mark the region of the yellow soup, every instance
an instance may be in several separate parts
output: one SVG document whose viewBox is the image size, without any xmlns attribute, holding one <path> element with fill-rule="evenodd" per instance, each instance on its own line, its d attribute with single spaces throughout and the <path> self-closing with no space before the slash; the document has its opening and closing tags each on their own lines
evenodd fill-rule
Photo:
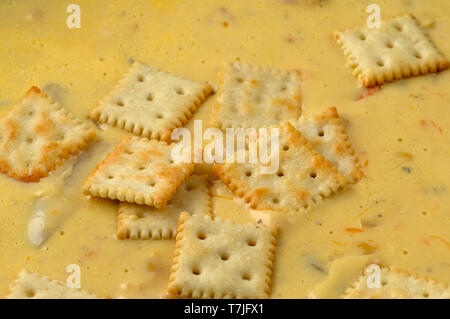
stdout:
<svg viewBox="0 0 450 319">
<path fill-rule="evenodd" d="M 132 61 L 139 61 L 170 72 L 215 85 L 222 65 L 231 60 L 284 69 L 300 69 L 303 75 L 302 92 L 304 114 L 320 111 L 330 106 L 336 106 L 344 120 L 351 141 L 360 158 L 367 162 L 364 178 L 308 213 L 283 215 L 249 210 L 221 184 L 212 186 L 214 215 L 240 222 L 270 220 L 280 228 L 272 281 L 271 298 L 339 297 L 368 263 L 378 263 L 433 278 L 444 283 L 450 283 L 450 71 L 388 83 L 372 95 L 358 99 L 365 92 L 345 64 L 344 54 L 332 37 L 334 31 L 365 25 L 368 14 L 365 8 L 374 1 L 327 0 L 323 1 L 293 0 L 230 0 L 76 1 L 81 10 L 81 28 L 69 28 L 67 7 L 72 1 L 49 0 L 23 1 L 3 0 L 0 4 L 0 115 L 6 114 L 32 85 L 36 85 L 77 116 L 87 118 L 89 113 L 127 71 Z M 118 204 L 114 201 L 85 197 L 80 188 L 90 173 L 126 132 L 117 128 L 102 126 L 96 143 L 78 156 L 67 161 L 49 176 L 36 183 L 24 183 L 0 174 L 0 297 L 6 297 L 9 285 L 23 268 L 65 282 L 68 276 L 67 267 L 72 264 L 81 266 L 81 288 L 105 297 L 159 298 L 166 288 L 175 240 L 116 240 L 115 235 Z M 445 56 L 449 57 L 450 1 L 434 0 L 379 0 L 382 20 L 410 12 L 426 27 L 428 35 Z M 46 224 L 43 243 L 35 245 L 29 223 L 40 214 L 45 214 Z M 216 97 L 211 95 L 186 126 L 192 127 L 192 119 L 208 120 Z M 209 165 L 199 165 L 198 171 L 210 171 Z"/>
</svg>

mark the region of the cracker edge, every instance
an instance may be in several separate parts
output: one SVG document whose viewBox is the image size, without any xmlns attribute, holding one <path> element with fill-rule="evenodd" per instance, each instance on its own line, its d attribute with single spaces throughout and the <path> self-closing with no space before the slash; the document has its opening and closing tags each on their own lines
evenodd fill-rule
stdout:
<svg viewBox="0 0 450 319">
<path fill-rule="evenodd" d="M 5 161 L 0 159 L 0 172 L 6 174 L 10 177 L 20 181 L 28 183 L 31 182 L 39 182 L 41 178 L 45 178 L 61 164 L 72 155 L 76 155 L 81 151 L 87 148 L 96 138 L 96 130 L 90 127 L 80 119 L 56 102 L 50 97 L 36 86 L 32 86 L 16 105 L 20 105 L 25 99 L 35 95 L 47 99 L 52 106 L 56 108 L 57 111 L 61 111 L 74 123 L 80 126 L 86 127 L 88 133 L 81 143 L 75 147 L 64 149 L 52 163 L 43 164 L 45 169 L 33 168 L 29 174 L 25 175 L 17 174 L 10 171 L 9 164 Z M 9 112 L 4 115 L 8 116 Z"/>
<path fill-rule="evenodd" d="M 97 171 L 108 165 L 111 159 L 123 153 L 125 147 L 124 145 L 125 141 L 132 141 L 136 140 L 143 141 L 150 141 L 148 138 L 136 136 L 132 136 L 124 135 L 121 140 L 114 148 L 96 167 L 91 173 L 83 185 L 82 190 L 85 195 L 91 195 L 95 197 L 106 198 L 114 200 L 118 199 L 118 194 L 125 193 L 124 189 L 112 189 L 107 186 L 92 185 L 92 181 Z M 191 175 L 194 170 L 195 166 L 192 162 L 188 164 L 185 164 L 189 170 L 187 175 L 179 179 L 176 184 L 171 185 L 172 187 L 168 193 L 164 196 L 160 196 L 157 198 L 153 198 L 148 194 L 144 194 L 145 205 L 154 206 L 157 208 L 164 208 L 169 200 L 178 188 L 185 180 L 189 176 Z M 136 201 L 136 196 L 134 193 L 131 200 L 125 195 L 125 200 L 118 200 L 139 204 Z M 154 141 L 165 144 L 169 146 L 169 145 L 162 141 Z"/>
<path fill-rule="evenodd" d="M 232 174 L 228 173 L 229 169 L 224 167 L 231 164 L 214 164 L 213 169 L 214 174 L 237 196 L 244 199 L 245 202 L 250 205 L 250 208 L 254 209 L 271 210 L 284 213 L 292 211 L 287 208 L 267 206 L 260 206 L 258 207 L 256 199 L 250 195 L 245 194 L 253 190 L 246 188 L 240 180 L 233 177 Z M 279 127 L 286 126 L 286 125 L 290 126 L 295 130 L 292 133 L 297 135 L 302 143 L 301 147 L 305 147 L 312 152 L 314 156 L 319 156 L 321 160 L 329 167 L 334 168 L 333 170 L 340 178 L 334 182 L 336 183 L 329 188 L 329 194 L 327 195 L 318 194 L 321 200 L 316 200 L 314 201 L 312 197 L 304 204 L 307 204 L 308 208 L 300 207 L 298 212 L 303 212 L 315 206 L 324 199 L 339 191 L 347 185 L 347 178 L 338 172 L 336 167 L 332 165 L 330 161 L 323 157 L 306 139 L 303 135 L 288 122 L 287 121 L 282 123 Z M 236 162 L 230 165 L 237 165 Z"/>
<path fill-rule="evenodd" d="M 393 272 L 397 274 L 406 276 L 410 279 L 411 278 L 416 280 L 423 281 L 437 285 L 441 284 L 445 286 L 447 290 L 449 287 L 447 283 L 437 281 L 436 279 L 427 277 L 428 276 L 422 275 L 423 276 L 414 275 L 407 271 L 400 269 L 397 268 L 393 266 L 389 267 L 379 265 L 382 271 L 384 269 L 388 271 Z M 365 272 L 367 265 L 362 272 L 362 273 L 357 279 L 357 280 L 352 283 L 350 287 L 347 288 L 345 292 L 342 296 L 341 298 L 346 299 L 359 299 L 357 298 L 349 298 L 349 295 L 355 291 L 358 287 L 361 279 L 367 276 Z"/>
<path fill-rule="evenodd" d="M 353 70 L 353 75 L 359 80 L 362 85 L 367 88 L 372 87 L 386 83 L 392 82 L 396 80 L 405 79 L 415 76 L 424 75 L 438 72 L 446 70 L 450 66 L 449 62 L 431 39 L 428 34 L 423 28 L 415 17 L 411 14 L 407 13 L 390 19 L 385 22 L 391 21 L 397 18 L 406 17 L 412 18 L 419 28 L 422 34 L 436 50 L 441 56 L 442 60 L 435 62 L 436 71 L 434 72 L 430 70 L 432 68 L 426 64 L 426 70 L 424 73 L 420 67 L 417 75 L 412 73 L 410 67 L 408 67 L 410 72 L 405 73 L 402 68 L 398 77 L 395 73 L 391 80 L 387 80 L 384 71 L 382 74 L 383 77 L 381 83 L 376 77 L 370 78 L 367 76 L 363 76 L 362 73 L 357 74 L 357 67 L 351 67 L 349 63 L 349 56 L 351 53 L 349 49 L 344 44 L 341 38 L 343 34 L 347 31 L 355 31 L 360 30 L 365 27 L 354 27 L 347 30 L 341 31 L 336 31 L 333 33 L 333 37 L 337 43 L 344 53 L 346 66 Z"/>
<path fill-rule="evenodd" d="M 58 285 L 68 289 L 72 289 L 64 285 L 65 284 L 55 279 L 51 279 L 50 277 L 33 272 L 31 272 L 25 269 L 22 269 L 16 277 L 14 281 L 9 284 L 6 299 L 11 299 L 9 296 L 13 293 L 13 289 L 14 289 L 16 285 L 18 285 L 23 275 L 38 275 L 39 279 L 43 279 L 49 282 L 50 283 L 55 283 Z M 77 289 L 76 288 L 77 292 L 81 293 L 86 294 L 86 297 L 90 299 L 96 299 L 99 297 L 98 296 L 85 290 L 81 289 Z"/>
<path fill-rule="evenodd" d="M 100 123 L 105 123 L 128 131 L 138 136 L 145 137 L 149 139 L 155 139 L 164 141 L 170 144 L 171 140 L 171 134 L 174 129 L 181 127 L 190 119 L 200 106 L 214 90 L 208 82 L 198 82 L 179 75 L 167 72 L 140 62 L 135 61 L 129 69 L 113 88 L 104 97 L 90 113 L 90 117 L 91 119 Z M 116 118 L 105 113 L 101 109 L 104 102 L 114 95 L 128 78 L 129 74 L 133 72 L 134 68 L 141 64 L 147 66 L 158 72 L 159 72 L 185 80 L 191 81 L 204 85 L 202 92 L 203 96 L 194 96 L 190 107 L 182 114 L 173 120 L 171 129 L 166 129 L 161 132 L 149 131 L 148 134 L 143 135 L 144 128 L 128 120 Z"/>
<path fill-rule="evenodd" d="M 116 237 L 121 240 L 128 239 L 140 240 L 144 240 L 141 236 L 141 230 L 139 233 L 139 237 L 135 238 L 130 238 L 129 229 L 124 225 L 120 223 L 121 216 L 120 209 L 119 205 L 119 212 L 117 224 L 116 229 Z M 208 209 L 204 212 L 204 214 L 213 218 L 214 214 L 213 213 L 213 196 L 211 190 L 212 182 L 210 176 L 208 176 L 207 183 L 207 192 L 208 200 L 206 205 Z M 171 239 L 176 237 L 177 231 L 173 234 L 171 231 L 167 232 L 167 236 L 163 236 L 164 232 L 160 228 L 159 230 L 160 232 L 159 237 L 155 238 L 155 236 L 153 236 L 153 232 L 149 232 L 149 237 L 145 239 L 146 240 L 151 239 L 155 240 L 156 239 Z M 181 217 L 181 211 L 180 214 Z"/>
<path fill-rule="evenodd" d="M 178 287 L 175 287 L 173 282 L 175 274 L 178 269 L 178 258 L 180 255 L 180 251 L 182 248 L 182 243 L 181 239 L 183 238 L 184 225 L 185 219 L 191 216 L 188 212 L 181 212 L 177 230 L 176 243 L 170 274 L 167 291 L 164 294 L 163 298 L 174 299 L 179 298 L 183 299 L 187 298 L 178 294 Z M 278 227 L 273 225 L 262 225 L 268 228 L 271 236 L 270 246 L 268 249 L 268 257 L 267 261 L 263 266 L 266 270 L 266 285 L 264 291 L 264 296 L 260 299 L 268 299 L 270 295 L 271 290 L 273 267 L 275 258 L 276 246 L 278 231 Z M 202 294 L 199 299 L 235 299 L 237 298 L 230 295 L 222 295 L 218 296 L 214 295 L 208 295 Z M 222 218 L 212 218 L 208 216 L 204 216 L 204 218 L 214 221 L 222 221 Z M 192 295 L 193 291 L 189 291 L 189 295 Z M 232 223 L 230 220 L 225 221 Z M 255 224 L 249 223 L 250 224 L 256 226 Z"/>
</svg>

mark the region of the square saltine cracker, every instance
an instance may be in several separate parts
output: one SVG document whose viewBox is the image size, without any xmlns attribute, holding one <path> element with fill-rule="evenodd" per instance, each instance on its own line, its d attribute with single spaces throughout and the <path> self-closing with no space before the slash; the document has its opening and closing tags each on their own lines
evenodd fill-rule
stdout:
<svg viewBox="0 0 450 319">
<path fill-rule="evenodd" d="M 0 119 L 0 171 L 18 180 L 25 182 L 38 182 L 41 178 L 45 177 L 65 160 L 71 156 L 77 154 L 88 146 L 96 138 L 96 132 L 93 126 L 77 118 L 70 112 L 55 102 L 37 87 L 32 87 L 21 100 L 10 112 Z"/>
<path fill-rule="evenodd" d="M 183 212 L 180 216 L 176 239 L 176 247 L 167 291 L 169 297 L 188 298 L 269 298 L 273 265 L 275 251 L 277 228 L 260 224 L 255 225 L 251 224 L 240 225 L 217 218 L 213 220 L 207 215 L 193 215 Z"/>
<path fill-rule="evenodd" d="M 339 31 L 334 34 L 336 41 L 343 50 L 346 57 L 346 64 L 353 69 L 354 74 L 365 88 L 396 80 L 443 70 L 449 67 L 449 62 L 429 39 L 425 31 L 413 16 L 405 15 L 386 21 L 381 21 L 381 28 L 355 28 L 341 32 Z"/>
<path fill-rule="evenodd" d="M 239 62 L 234 62 L 226 65 L 224 69 L 221 73 L 217 100 L 214 106 L 214 111 L 211 125 L 221 129 L 232 128 L 254 128 L 267 127 L 273 125 L 278 125 L 282 122 L 288 120 L 295 120 L 299 118 L 302 110 L 301 87 L 301 76 L 299 71 L 295 70 L 291 71 L 279 70 L 271 68 L 257 66 Z"/>
<path fill-rule="evenodd" d="M 190 163 L 176 162 L 172 158 L 172 149 L 176 144 L 169 145 L 164 142 L 145 138 L 124 136 L 121 141 L 94 170 L 83 185 L 83 192 L 88 195 L 133 203 L 142 204 L 159 208 L 164 208 L 177 189 L 194 170 L 194 164 Z"/>
<path fill-rule="evenodd" d="M 213 171 L 236 195 L 243 198 L 254 209 L 273 210 L 287 212 L 302 212 L 321 202 L 325 198 L 336 192 L 347 184 L 347 179 L 327 160 L 312 147 L 301 133 L 294 128 L 289 122 L 284 122 L 279 128 L 279 163 L 278 172 L 271 174 L 266 174 L 260 170 L 263 165 L 260 160 L 256 163 L 227 163 L 214 165 Z M 267 149 L 271 149 L 270 142 Z"/>
<path fill-rule="evenodd" d="M 91 113 L 91 118 L 99 122 L 122 128 L 135 134 L 154 139 L 159 139 L 167 142 L 171 141 L 171 134 L 174 129 L 182 126 L 192 115 L 212 91 L 211 86 L 207 83 L 201 83 L 176 75 L 165 72 L 138 62 L 134 62 L 129 71 L 113 90 L 100 103 Z"/>
</svg>

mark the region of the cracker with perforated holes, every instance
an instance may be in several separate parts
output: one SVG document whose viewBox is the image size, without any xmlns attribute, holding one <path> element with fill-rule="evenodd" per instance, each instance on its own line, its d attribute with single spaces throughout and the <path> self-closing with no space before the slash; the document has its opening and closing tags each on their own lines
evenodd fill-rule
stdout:
<svg viewBox="0 0 450 319">
<path fill-rule="evenodd" d="M 143 204 L 163 209 L 177 189 L 194 170 L 194 163 L 176 163 L 172 158 L 172 149 L 176 144 L 169 145 L 164 142 L 145 138 L 124 136 L 121 141 L 115 148 L 96 168 L 87 179 L 83 187 L 83 193 L 98 197 L 114 199 L 131 203 Z"/>
<path fill-rule="evenodd" d="M 256 163 L 227 163 L 214 165 L 213 171 L 237 196 L 241 197 L 249 204 L 251 208 L 272 210 L 288 212 L 303 211 L 319 203 L 325 198 L 336 192 L 347 184 L 346 178 L 327 160 L 312 147 L 299 131 L 294 128 L 289 122 L 284 122 L 279 128 L 279 164 L 278 171 L 273 174 L 263 174 L 261 170 L 262 164 L 260 160 Z M 267 140 L 268 149 L 271 149 L 271 141 Z"/>
<path fill-rule="evenodd" d="M 86 148 L 95 139 L 96 133 L 93 127 L 77 118 L 71 113 L 55 102 L 37 87 L 32 87 L 16 106 L 0 120 L 0 171 L 18 180 L 25 182 L 38 182 L 41 178 L 45 177 L 66 159 Z"/>
<path fill-rule="evenodd" d="M 381 267 L 380 274 L 379 288 L 374 287 L 372 288 L 368 286 L 368 281 L 372 285 L 376 285 L 374 272 L 369 266 L 361 277 L 348 289 L 343 297 L 345 299 L 422 299 L 426 298 L 435 299 L 450 299 L 450 289 L 446 284 L 438 282 L 430 278 L 413 276 L 406 272 L 398 270 L 393 268 Z"/>
<path fill-rule="evenodd" d="M 42 276 L 38 274 L 29 272 L 23 269 L 19 274 L 18 278 L 10 285 L 7 299 L 97 299 L 96 295 L 88 293 L 87 291 L 75 288 L 70 288 L 57 280 L 53 280 L 46 276 Z"/>
<path fill-rule="evenodd" d="M 185 298 L 267 298 L 270 292 L 272 271 L 276 240 L 276 228 L 258 224 L 239 225 L 217 218 L 213 220 L 209 216 L 201 215 L 192 215 L 182 211 L 176 237 L 176 247 L 168 287 L 169 296 Z"/>
<path fill-rule="evenodd" d="M 261 67 L 238 62 L 228 63 L 221 73 L 217 103 L 214 106 L 214 112 L 211 125 L 223 129 L 231 127 L 253 128 L 266 127 L 272 125 L 277 125 L 286 120 L 294 120 L 299 118 L 301 114 L 301 77 L 299 71 L 287 71 Z"/>
<path fill-rule="evenodd" d="M 449 62 L 434 45 L 413 16 L 405 15 L 390 20 L 381 22 L 381 27 L 370 29 L 366 27 L 353 29 L 342 32 L 335 32 L 336 41 L 343 50 L 346 57 L 347 65 L 353 69 L 353 73 L 360 81 L 363 86 L 368 87 L 399 79 L 440 71 L 448 68 Z"/>
<path fill-rule="evenodd" d="M 120 239 L 162 239 L 175 237 L 180 213 L 183 211 L 188 211 L 193 214 L 203 214 L 212 215 L 212 205 L 210 192 L 209 175 L 191 175 L 177 191 L 170 200 L 165 208 L 159 209 L 152 207 L 121 202 L 119 205 L 119 212 L 116 236 Z"/>
<path fill-rule="evenodd" d="M 362 166 L 350 142 L 344 125 L 335 107 L 331 107 L 322 112 L 306 116 L 303 114 L 299 121 L 293 123 L 294 125 L 317 151 L 337 167 L 338 171 L 346 177 L 351 184 L 361 179 L 363 175 Z"/>
<path fill-rule="evenodd" d="M 141 63 L 135 62 L 129 71 L 112 92 L 107 95 L 91 113 L 91 118 L 97 121 L 119 127 L 138 135 L 169 142 L 173 129 L 180 127 L 187 121 L 212 91 L 211 85 L 205 83 L 201 83 L 156 69 Z"/>
</svg>

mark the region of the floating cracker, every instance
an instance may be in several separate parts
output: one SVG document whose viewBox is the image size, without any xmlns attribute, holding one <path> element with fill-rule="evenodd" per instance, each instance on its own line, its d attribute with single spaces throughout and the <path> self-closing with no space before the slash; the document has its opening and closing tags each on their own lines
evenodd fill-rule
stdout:
<svg viewBox="0 0 450 319">
<path fill-rule="evenodd" d="M 230 127 L 254 128 L 265 127 L 272 125 L 279 125 L 282 121 L 297 119 L 301 116 L 301 111 L 300 73 L 297 71 L 285 71 L 262 67 L 236 62 L 227 65 L 221 75 L 217 102 L 215 105 L 215 112 L 213 125 L 222 129 Z"/>
<path fill-rule="evenodd" d="M 244 198 L 251 208 L 284 211 L 301 211 L 311 207 L 346 185 L 346 179 L 332 164 L 316 151 L 298 131 L 290 123 L 286 122 L 279 127 L 279 170 L 273 174 L 262 174 L 260 168 L 264 165 L 259 162 L 255 164 L 249 163 L 237 163 L 216 164 L 213 168 L 214 173 L 237 195 Z M 268 149 L 270 149 L 270 142 L 268 141 Z"/>
<path fill-rule="evenodd" d="M 64 285 L 63 283 L 35 273 L 31 273 L 23 269 L 16 280 L 10 285 L 9 292 L 7 296 L 8 299 L 97 299 L 96 295 L 91 294 L 86 291 L 74 288 L 70 288 Z"/>
<path fill-rule="evenodd" d="M 104 98 L 102 102 L 91 113 L 91 118 L 100 122 L 109 124 L 149 138 L 159 139 L 169 142 L 172 130 L 182 126 L 192 115 L 212 91 L 211 85 L 204 83 L 200 83 L 147 66 L 141 63 L 135 62 L 126 76 L 122 79 L 114 90 Z"/>
<path fill-rule="evenodd" d="M 336 41 L 342 48 L 347 59 L 347 65 L 354 69 L 354 74 L 361 82 L 363 86 L 368 87 L 399 79 L 440 71 L 448 68 L 449 62 L 439 51 L 430 40 L 423 29 L 419 25 L 415 18 L 410 15 L 404 15 L 388 21 L 382 21 L 380 29 L 357 28 L 340 32 L 335 32 Z"/>
<path fill-rule="evenodd" d="M 337 167 L 338 171 L 346 177 L 350 183 L 358 181 L 363 175 L 361 165 L 348 138 L 345 127 L 335 107 L 330 107 L 323 112 L 307 116 L 303 115 L 294 125 L 312 145 L 317 151 Z"/>
<path fill-rule="evenodd" d="M 37 87 L 32 87 L 15 107 L 0 120 L 0 171 L 18 180 L 25 182 L 38 182 L 41 178 L 45 177 L 66 159 L 86 148 L 95 138 L 96 134 L 95 129 L 83 122 L 50 98 Z"/>
<path fill-rule="evenodd" d="M 344 296 L 345 299 L 421 299 L 425 298 L 438 299 L 450 299 L 450 290 L 446 284 L 437 282 L 435 280 L 424 277 L 419 277 L 413 276 L 405 272 L 390 268 L 382 267 L 380 270 L 380 288 L 369 288 L 368 281 L 371 286 L 377 283 L 371 280 L 376 275 L 373 270 L 369 270 L 370 265 L 365 271 L 365 274 L 360 277 L 346 292 Z"/>
<path fill-rule="evenodd" d="M 165 142 L 136 137 L 124 136 L 121 141 L 115 148 L 97 167 L 88 178 L 83 187 L 83 193 L 98 197 L 114 199 L 131 203 L 143 204 L 163 208 L 178 188 L 192 172 L 195 164 L 187 163 L 176 163 L 172 161 L 171 151 L 175 144 L 168 145 Z"/>
<path fill-rule="evenodd" d="M 229 221 L 225 222 L 217 218 L 213 220 L 208 216 L 202 215 L 193 215 L 183 212 L 180 216 L 180 222 L 176 239 L 176 247 L 169 281 L 168 290 L 169 295 L 184 298 L 267 298 L 270 292 L 272 267 L 274 257 L 276 238 L 276 228 L 262 225 L 236 225 Z"/>
<path fill-rule="evenodd" d="M 211 200 L 208 175 L 191 175 L 172 197 L 165 208 L 161 209 L 140 205 L 126 203 L 122 202 L 119 206 L 119 212 L 117 230 L 116 236 L 120 239 L 154 239 L 171 238 L 175 237 L 180 214 L 183 211 L 188 211 L 193 214 L 212 214 Z"/>
</svg>

